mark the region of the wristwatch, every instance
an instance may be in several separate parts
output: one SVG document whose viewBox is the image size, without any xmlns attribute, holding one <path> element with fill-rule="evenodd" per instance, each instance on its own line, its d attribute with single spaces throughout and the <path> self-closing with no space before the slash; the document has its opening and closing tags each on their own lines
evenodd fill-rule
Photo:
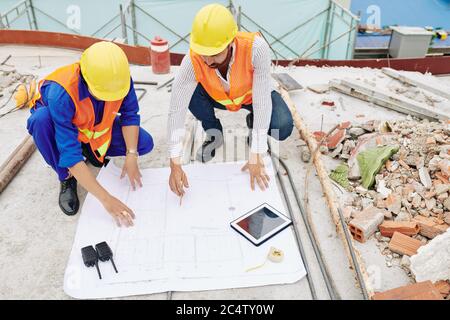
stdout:
<svg viewBox="0 0 450 320">
<path fill-rule="evenodd" d="M 133 149 L 127 149 L 126 154 L 126 155 L 131 154 L 135 155 L 137 158 L 139 155 L 139 154 L 137 150 Z"/>
</svg>

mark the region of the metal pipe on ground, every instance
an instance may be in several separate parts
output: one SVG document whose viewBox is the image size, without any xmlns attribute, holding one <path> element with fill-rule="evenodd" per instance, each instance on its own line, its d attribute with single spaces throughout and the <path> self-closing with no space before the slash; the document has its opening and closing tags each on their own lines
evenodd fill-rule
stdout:
<svg viewBox="0 0 450 320">
<path fill-rule="evenodd" d="M 316 235 L 306 215 L 306 213 L 301 201 L 293 180 L 292 175 L 289 168 L 285 162 L 280 158 L 274 154 L 270 151 L 271 156 L 278 160 L 281 165 L 286 172 L 292 190 L 299 209 L 301 214 L 302 219 L 304 223 L 315 254 L 325 283 L 327 287 L 327 290 L 332 300 L 341 299 L 327 266 L 323 257 L 321 248 L 319 246 Z M 282 179 L 278 169 L 277 173 L 283 190 L 285 190 Z"/>
<path fill-rule="evenodd" d="M 308 262 L 306 258 L 306 253 L 300 237 L 298 229 L 296 220 L 294 216 L 293 209 L 287 195 L 287 192 L 281 176 L 279 170 L 275 170 L 277 171 L 277 176 L 279 180 L 285 202 L 288 208 L 289 213 L 291 220 L 292 218 L 294 232 L 297 242 L 299 249 L 300 254 L 306 271 L 306 275 L 311 294 L 313 301 L 318 299 L 315 286 L 312 278 Z M 271 151 L 270 154 L 273 158 L 280 160 L 279 158 L 275 156 Z"/>
<path fill-rule="evenodd" d="M 0 170 L 0 193 L 4 192 L 3 191 L 11 181 L 21 168 L 27 161 L 35 150 L 36 148 L 32 136 L 27 136 L 11 154 L 5 162 L 1 165 Z"/>
<path fill-rule="evenodd" d="M 301 137 L 307 144 L 312 156 L 312 160 L 314 164 L 331 214 L 333 221 L 337 227 L 337 231 L 342 240 L 349 260 L 355 272 L 365 299 L 371 299 L 374 293 L 373 289 L 369 284 L 369 277 L 366 270 L 359 253 L 353 245 L 353 242 L 350 236 L 334 192 L 327 172 L 321 160 L 321 154 L 318 152 L 314 152 L 318 147 L 316 142 L 303 120 L 297 112 L 296 108 L 287 91 L 280 87 L 280 93 L 288 106 L 292 114 L 296 128 L 298 129 Z"/>
</svg>

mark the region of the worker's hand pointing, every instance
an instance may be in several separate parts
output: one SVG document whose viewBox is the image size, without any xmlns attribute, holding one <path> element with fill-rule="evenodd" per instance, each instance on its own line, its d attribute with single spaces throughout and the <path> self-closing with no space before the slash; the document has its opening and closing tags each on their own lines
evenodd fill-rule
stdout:
<svg viewBox="0 0 450 320">
<path fill-rule="evenodd" d="M 251 189 L 255 191 L 255 179 L 261 190 L 265 191 L 264 190 L 269 187 L 269 183 L 270 179 L 265 170 L 264 163 L 262 158 L 260 154 L 251 153 L 249 161 L 246 164 L 241 170 L 244 171 L 248 170 L 250 175 L 250 181 Z"/>
<path fill-rule="evenodd" d="M 142 184 L 141 180 L 142 176 L 139 169 L 137 161 L 137 156 L 133 155 L 134 154 L 130 154 L 126 156 L 125 161 L 120 178 L 122 179 L 125 175 L 128 175 L 129 180 L 134 192 L 136 189 L 136 185 L 137 185 L 142 188 Z"/>
<path fill-rule="evenodd" d="M 170 164 L 171 171 L 169 179 L 169 184 L 171 191 L 178 195 L 178 196 L 182 197 L 185 193 L 184 187 L 189 188 L 189 185 L 187 177 L 181 166 L 178 161 L 175 160 L 175 161 L 171 159 Z"/>
</svg>

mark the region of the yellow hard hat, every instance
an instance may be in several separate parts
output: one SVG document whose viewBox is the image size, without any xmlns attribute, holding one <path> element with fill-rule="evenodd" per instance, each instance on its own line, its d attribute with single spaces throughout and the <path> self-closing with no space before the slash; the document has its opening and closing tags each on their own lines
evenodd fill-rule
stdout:
<svg viewBox="0 0 450 320">
<path fill-rule="evenodd" d="M 221 52 L 226 48 L 228 44 L 232 42 L 238 30 L 237 25 L 230 11 L 225 7 L 219 4 L 211 4 L 203 7 L 196 15 L 193 22 L 190 40 L 190 47 L 196 54 L 209 56 L 217 54 Z"/>
<path fill-rule="evenodd" d="M 127 57 L 122 49 L 117 45 L 111 42 L 102 41 L 94 44 L 85 50 L 82 55 L 80 61 L 81 72 L 88 85 L 89 89 L 96 98 L 105 101 L 116 101 L 122 99 L 128 94 L 130 87 L 130 71 Z"/>
</svg>

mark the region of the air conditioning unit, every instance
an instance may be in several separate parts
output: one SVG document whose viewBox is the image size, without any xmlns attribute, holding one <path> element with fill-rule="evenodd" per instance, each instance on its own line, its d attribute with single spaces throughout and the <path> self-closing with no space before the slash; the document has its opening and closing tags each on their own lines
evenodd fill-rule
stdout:
<svg viewBox="0 0 450 320">
<path fill-rule="evenodd" d="M 428 51 L 433 34 L 433 33 L 423 28 L 417 27 L 412 27 L 400 26 L 398 27 L 391 27 L 392 33 L 389 45 L 389 53 L 391 57 L 396 58 L 420 58 L 425 57 Z"/>
</svg>

